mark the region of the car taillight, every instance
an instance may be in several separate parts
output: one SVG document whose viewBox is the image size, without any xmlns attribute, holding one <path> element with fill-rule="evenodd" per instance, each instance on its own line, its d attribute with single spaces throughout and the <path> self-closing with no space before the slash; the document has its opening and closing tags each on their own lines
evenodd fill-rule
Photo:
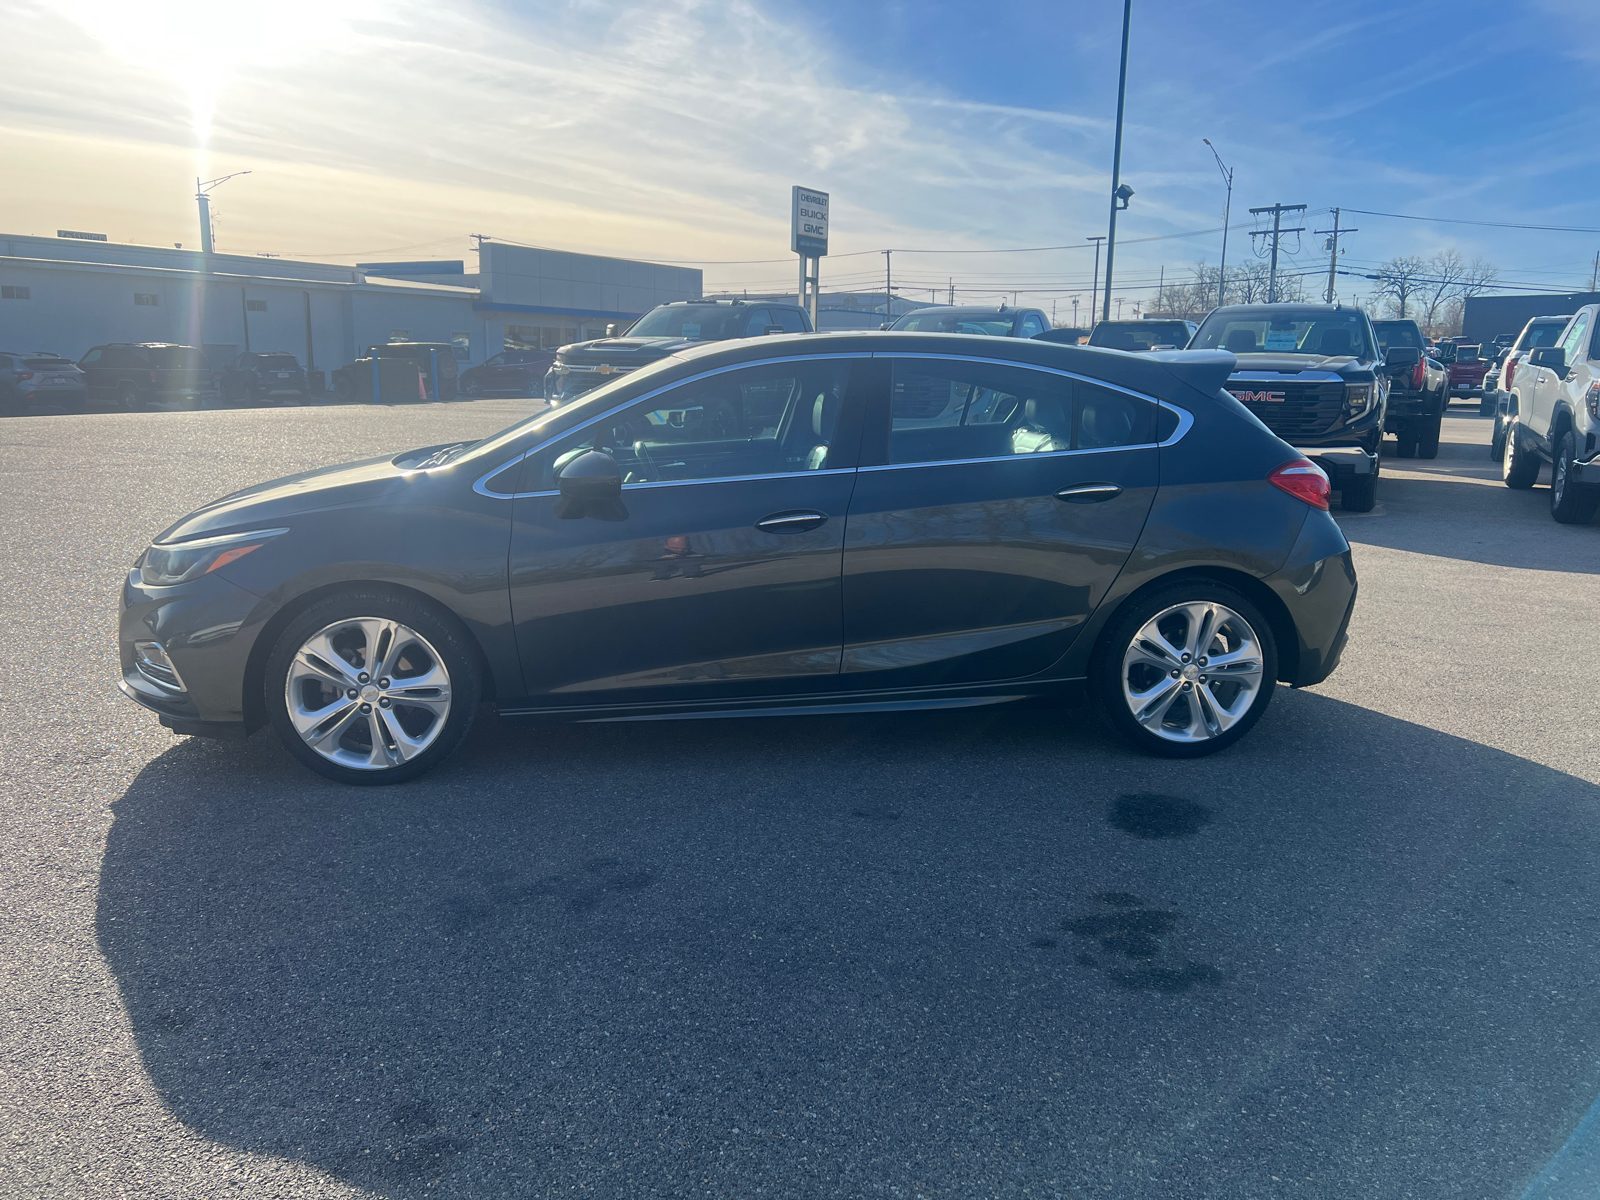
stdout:
<svg viewBox="0 0 1600 1200">
<path fill-rule="evenodd" d="M 1327 475 L 1317 465 L 1306 459 L 1302 458 L 1287 462 L 1277 468 L 1268 477 L 1268 482 L 1312 506 L 1324 510 L 1329 508 L 1328 498 L 1331 489 Z"/>
<path fill-rule="evenodd" d="M 19 381 L 29 380 L 33 378 L 33 372 L 29 371 L 17 371 L 15 377 Z"/>
<path fill-rule="evenodd" d="M 1412 390 L 1419 390 L 1423 388 L 1425 381 L 1425 364 L 1419 356 L 1419 361 L 1414 369 L 1411 386 Z"/>
<path fill-rule="evenodd" d="M 1519 356 L 1511 355 L 1507 359 L 1502 372 L 1501 385 L 1503 390 L 1509 390 L 1513 380 Z"/>
</svg>

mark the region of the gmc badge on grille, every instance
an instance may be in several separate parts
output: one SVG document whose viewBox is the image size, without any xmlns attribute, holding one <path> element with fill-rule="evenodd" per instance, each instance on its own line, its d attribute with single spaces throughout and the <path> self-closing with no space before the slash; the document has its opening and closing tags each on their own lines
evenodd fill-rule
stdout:
<svg viewBox="0 0 1600 1200">
<path fill-rule="evenodd" d="M 1231 391 L 1232 395 L 1242 403 L 1263 402 L 1285 402 L 1286 394 L 1280 391 L 1262 391 L 1258 392 L 1246 391 Z"/>
</svg>

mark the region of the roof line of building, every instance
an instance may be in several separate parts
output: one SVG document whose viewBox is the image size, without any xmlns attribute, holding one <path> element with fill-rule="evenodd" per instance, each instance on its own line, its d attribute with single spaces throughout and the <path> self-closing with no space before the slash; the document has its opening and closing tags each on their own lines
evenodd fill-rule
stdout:
<svg viewBox="0 0 1600 1200">
<path fill-rule="evenodd" d="M 472 306 L 474 312 L 500 312 L 571 316 L 587 318 L 626 320 L 636 320 L 643 313 L 531 305 L 475 301 Z"/>
<path fill-rule="evenodd" d="M 386 277 L 367 278 L 363 273 L 347 268 L 355 278 L 339 279 L 277 275 L 242 274 L 233 272 L 179 267 L 0 254 L 0 263 L 49 268 L 123 272 L 123 273 L 236 282 L 247 281 L 264 286 L 281 285 L 296 287 L 314 285 L 323 287 L 354 288 L 368 287 L 383 291 L 411 289 L 423 293 L 441 293 L 466 297 L 480 295 L 478 287 L 448 285 Z"/>
</svg>

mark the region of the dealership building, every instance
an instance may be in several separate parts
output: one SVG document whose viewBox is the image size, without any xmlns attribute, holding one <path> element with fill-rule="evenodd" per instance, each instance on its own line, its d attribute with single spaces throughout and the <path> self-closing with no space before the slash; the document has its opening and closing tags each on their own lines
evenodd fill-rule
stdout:
<svg viewBox="0 0 1600 1200">
<path fill-rule="evenodd" d="M 702 274 L 696 269 L 483 241 L 474 273 L 461 260 L 340 265 L 63 237 L 0 235 L 0 350 L 56 353 L 75 359 L 100 343 L 159 341 L 201 346 L 215 368 L 246 352 L 289 352 L 312 370 L 326 373 L 361 356 L 368 345 L 397 341 L 451 342 L 462 362 L 476 363 L 506 348 L 546 348 L 603 335 L 608 324 L 632 321 L 659 303 L 701 297 Z"/>
</svg>

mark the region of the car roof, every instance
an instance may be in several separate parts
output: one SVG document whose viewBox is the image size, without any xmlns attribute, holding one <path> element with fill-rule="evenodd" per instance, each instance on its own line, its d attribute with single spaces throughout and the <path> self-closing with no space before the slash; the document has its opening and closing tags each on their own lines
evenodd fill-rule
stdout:
<svg viewBox="0 0 1600 1200">
<path fill-rule="evenodd" d="M 1353 306 L 1333 305 L 1322 303 L 1281 301 L 1272 303 L 1244 304 L 1220 306 L 1212 310 L 1212 314 L 1219 312 L 1260 312 L 1267 313 L 1286 310 L 1328 312 L 1363 312 Z"/>
<path fill-rule="evenodd" d="M 961 314 L 1013 314 L 1026 311 L 1040 311 L 1032 308 L 1020 308 L 1002 305 L 979 306 L 975 305 L 961 306 L 939 305 L 930 305 L 908 311 L 893 319 L 898 320 L 908 316 L 926 313 Z"/>
</svg>

